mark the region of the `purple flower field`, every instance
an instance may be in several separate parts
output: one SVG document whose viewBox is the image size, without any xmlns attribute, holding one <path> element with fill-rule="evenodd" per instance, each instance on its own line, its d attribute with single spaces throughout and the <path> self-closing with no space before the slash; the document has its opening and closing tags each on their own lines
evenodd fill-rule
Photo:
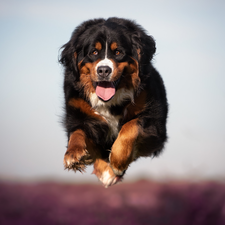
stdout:
<svg viewBox="0 0 225 225">
<path fill-rule="evenodd" d="M 225 225 L 225 184 L 217 182 L 191 183 L 192 182 L 174 182 L 160 183 L 145 181 L 141 181 L 134 183 L 122 183 L 106 189 L 100 185 L 92 184 L 83 184 L 47 183 L 18 183 L 0 182 L 0 225 L 54 225 L 68 225 L 72 224 L 83 225 L 125 225 L 140 225 L 145 224 L 160 225 L 164 224 L 171 225 Z"/>
</svg>

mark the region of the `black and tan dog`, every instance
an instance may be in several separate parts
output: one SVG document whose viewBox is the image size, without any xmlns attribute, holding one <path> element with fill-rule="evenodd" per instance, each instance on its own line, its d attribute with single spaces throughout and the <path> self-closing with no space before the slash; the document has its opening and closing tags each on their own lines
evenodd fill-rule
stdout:
<svg viewBox="0 0 225 225">
<path fill-rule="evenodd" d="M 167 104 L 166 93 L 162 78 L 151 63 L 152 58 L 155 52 L 155 43 L 152 37 L 147 35 L 143 28 L 132 21 L 118 18 L 109 18 L 108 20 L 100 19 L 90 20 L 85 22 L 75 29 L 68 43 L 63 46 L 60 61 L 63 65 L 65 69 L 64 87 L 65 99 L 65 118 L 64 122 L 66 130 L 68 134 L 68 148 L 65 154 L 64 161 L 64 165 L 66 169 L 70 169 L 83 171 L 87 165 L 94 163 L 94 172 L 103 184 L 107 187 L 116 183 L 121 180 L 130 163 L 140 157 L 154 156 L 159 154 L 162 149 L 167 138 L 166 129 L 166 124 L 168 108 Z"/>
</svg>

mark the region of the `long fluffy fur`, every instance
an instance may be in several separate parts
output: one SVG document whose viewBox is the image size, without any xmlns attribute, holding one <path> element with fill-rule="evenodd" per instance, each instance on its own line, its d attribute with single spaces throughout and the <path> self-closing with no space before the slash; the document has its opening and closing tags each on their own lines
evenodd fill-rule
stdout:
<svg viewBox="0 0 225 225">
<path fill-rule="evenodd" d="M 65 168 L 76 170 L 82 168 L 91 163 L 99 162 L 95 164 L 95 171 L 98 170 L 97 166 L 103 161 L 104 166 L 99 167 L 102 175 L 106 170 L 105 161 L 108 166 L 107 168 L 114 177 L 122 177 L 131 162 L 142 156 L 154 156 L 159 154 L 162 150 L 167 139 L 166 124 L 168 109 L 165 87 L 162 78 L 153 66 L 151 61 L 156 50 L 154 39 L 146 33 L 144 29 L 133 21 L 119 18 L 111 18 L 107 19 L 97 19 L 86 21 L 76 28 L 72 34 L 71 39 L 62 48 L 60 62 L 64 67 L 65 118 L 64 123 L 68 136 L 69 141 L 73 133 L 81 130 L 84 138 L 83 148 L 89 153 L 86 155 L 80 152 L 82 147 L 75 144 L 72 146 L 69 145 L 64 160 Z M 98 98 L 95 92 L 95 81 L 92 79 L 100 79 L 98 74 L 92 74 L 91 65 L 95 65 L 96 60 L 101 60 L 99 52 L 99 58 L 90 54 L 91 48 L 97 42 L 101 42 L 103 47 L 100 51 L 104 51 L 104 43 L 116 43 L 121 47 L 123 54 L 120 56 L 113 55 L 113 50 L 109 58 L 113 64 L 122 68 L 122 75 L 115 74 L 115 79 L 119 76 L 118 85 L 115 96 L 110 100 L 106 102 Z M 96 174 L 100 180 L 106 180 L 99 176 L 99 170 Z M 78 140 L 79 136 L 74 134 L 74 139 Z M 116 127 L 115 132 L 112 132 L 112 126 Z M 70 165 L 67 164 L 68 158 L 70 159 Z"/>
</svg>

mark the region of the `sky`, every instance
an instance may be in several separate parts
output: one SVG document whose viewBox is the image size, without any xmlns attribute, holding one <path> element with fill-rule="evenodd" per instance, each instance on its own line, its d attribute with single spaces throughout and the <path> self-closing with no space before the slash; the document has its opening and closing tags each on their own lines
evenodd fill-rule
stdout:
<svg viewBox="0 0 225 225">
<path fill-rule="evenodd" d="M 67 140 L 65 131 L 61 123 L 63 114 L 63 68 L 58 62 L 61 46 L 69 40 L 72 32 L 83 21 L 94 18 L 106 18 L 114 16 L 132 19 L 144 27 L 148 34 L 153 36 L 156 42 L 157 50 L 153 60 L 153 64 L 164 78 L 169 104 L 168 131 L 169 139 L 162 154 L 157 158 L 143 158 L 131 164 L 125 176 L 126 181 L 144 178 L 160 180 L 171 179 L 216 179 L 225 180 L 225 99 L 225 71 L 224 67 L 225 53 L 225 2 L 217 0 L 162 1 L 142 0 L 133 2 L 128 0 L 120 1 L 116 0 L 109 2 L 100 0 L 90 1 L 76 1 L 36 0 L 32 1 L 20 0 L 0 0 L 0 106 L 0 179 L 47 179 L 64 180 L 74 182 L 98 182 L 95 176 L 91 175 L 92 167 L 88 167 L 87 171 L 84 175 L 63 170 L 63 157 L 66 150 Z"/>
</svg>

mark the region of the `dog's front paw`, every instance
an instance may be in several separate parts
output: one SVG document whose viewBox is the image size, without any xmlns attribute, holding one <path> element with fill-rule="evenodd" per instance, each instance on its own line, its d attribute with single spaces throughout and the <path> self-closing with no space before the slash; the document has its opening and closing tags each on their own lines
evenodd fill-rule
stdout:
<svg viewBox="0 0 225 225">
<path fill-rule="evenodd" d="M 114 154 L 114 152 L 111 152 L 111 153 L 109 157 L 110 165 L 114 174 L 118 176 L 123 176 L 125 173 L 130 163 L 131 162 L 130 157 L 125 156 L 122 154 Z M 123 153 L 123 151 L 122 151 L 118 153 Z"/>
<path fill-rule="evenodd" d="M 94 173 L 103 184 L 106 188 L 115 184 L 122 180 L 122 177 L 124 176 L 116 176 L 113 171 L 109 164 L 103 160 L 101 159 L 97 159 L 94 165 L 94 168 L 93 175 Z"/>
<path fill-rule="evenodd" d="M 87 150 L 83 148 L 79 147 L 75 147 L 71 149 L 68 149 L 66 153 L 65 152 L 64 161 L 64 168 L 69 170 L 73 169 L 76 173 L 77 170 L 81 172 L 85 172 L 86 167 L 85 164 L 87 164 L 86 162 L 88 159 L 90 155 L 89 155 Z"/>
</svg>

